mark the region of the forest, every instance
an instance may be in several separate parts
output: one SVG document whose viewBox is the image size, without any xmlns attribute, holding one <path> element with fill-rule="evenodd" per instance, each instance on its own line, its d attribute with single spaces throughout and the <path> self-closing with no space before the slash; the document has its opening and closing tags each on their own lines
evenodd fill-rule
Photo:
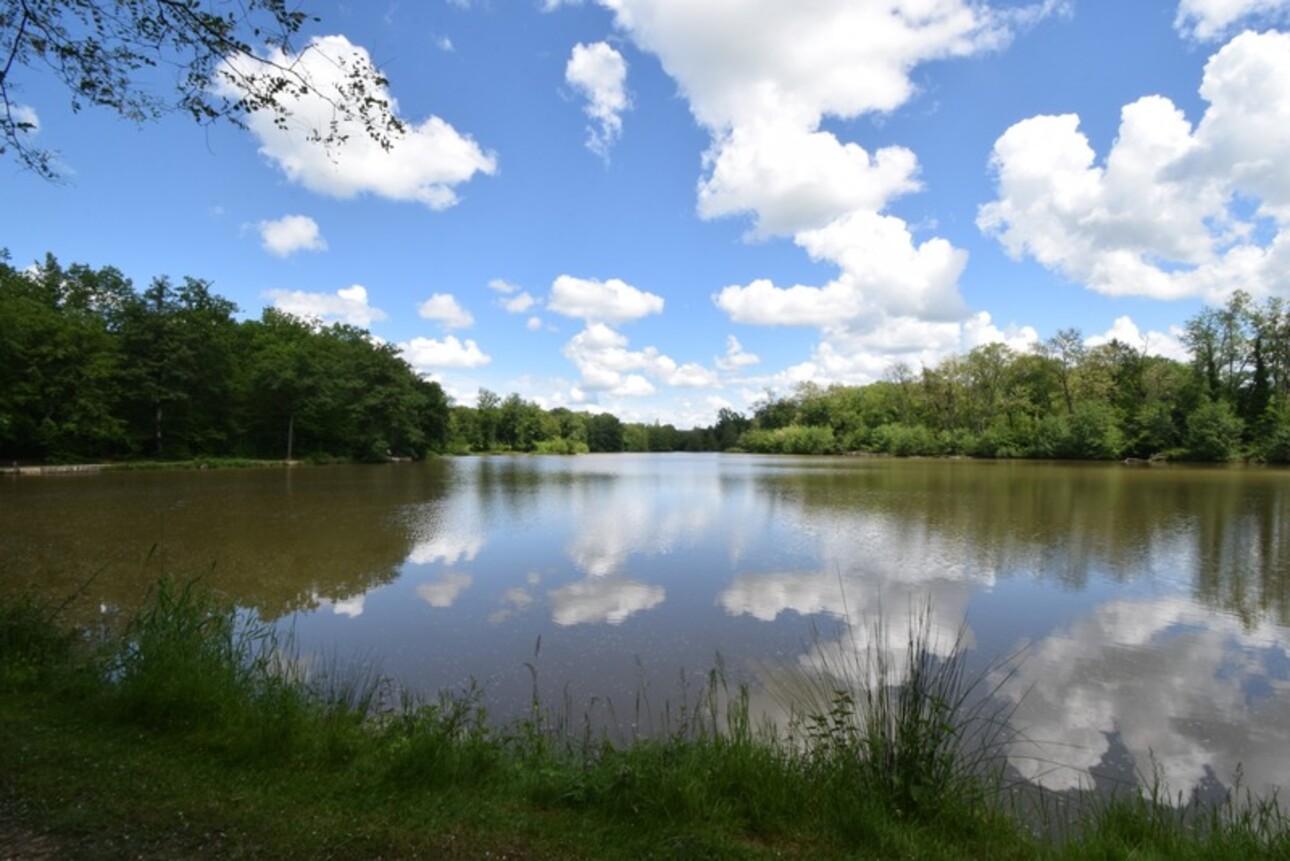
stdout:
<svg viewBox="0 0 1290 861">
<path fill-rule="evenodd" d="M 1078 331 L 1069 328 L 1024 353 L 994 342 L 917 370 L 897 363 L 881 381 L 859 386 L 803 383 L 787 394 L 766 393 L 747 414 L 723 408 L 712 426 L 679 430 L 670 424 L 625 423 L 611 413 L 547 409 L 514 393 L 505 397 L 481 388 L 474 407 L 453 405 L 437 382 L 423 379 L 398 353 L 359 327 L 301 319 L 269 307 L 256 319 L 238 319 L 239 309 L 201 279 L 156 277 L 141 293 L 117 269 L 61 264 L 53 257 L 22 271 L 0 253 L 0 460 L 28 462 L 216 458 L 376 461 L 478 452 L 741 451 L 798 454 L 861 452 L 896 455 L 1032 458 L 1290 462 L 1290 311 L 1279 297 L 1259 302 L 1239 291 L 1222 307 L 1208 307 L 1186 322 L 1183 338 L 1189 362 L 1159 357 L 1119 340 L 1088 347 Z"/>
<path fill-rule="evenodd" d="M 1290 316 L 1285 302 L 1275 296 L 1260 303 L 1238 290 L 1223 307 L 1207 307 L 1186 322 L 1181 339 L 1190 357 L 1186 363 L 1155 355 L 1117 340 L 1090 347 L 1076 329 L 1066 329 L 1024 353 L 994 342 L 919 370 L 895 364 L 883 380 L 864 386 L 817 386 L 807 382 L 785 397 L 768 396 L 755 406 L 751 420 L 741 424 L 739 416 L 723 413 L 715 432 L 725 440 L 739 426 L 738 447 L 751 452 L 796 453 L 868 451 L 896 455 L 957 455 L 978 457 L 1104 460 L 1125 458 L 1220 462 L 1240 459 L 1280 463 L 1290 462 Z"/>
</svg>

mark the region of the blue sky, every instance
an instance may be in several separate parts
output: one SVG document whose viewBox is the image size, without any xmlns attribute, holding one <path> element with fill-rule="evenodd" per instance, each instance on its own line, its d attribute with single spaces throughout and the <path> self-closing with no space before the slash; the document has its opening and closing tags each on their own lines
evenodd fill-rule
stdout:
<svg viewBox="0 0 1290 861">
<path fill-rule="evenodd" d="M 897 361 L 917 367 L 996 339 L 1019 349 L 1072 325 L 1093 341 L 1115 335 L 1149 351 L 1179 356 L 1177 325 L 1238 287 L 1260 296 L 1290 294 L 1290 34 L 1290 0 L 1090 0 L 976 3 L 969 0 L 582 0 L 407 0 L 392 3 L 305 3 L 320 19 L 298 42 L 306 68 L 325 76 L 326 58 L 364 51 L 383 72 L 410 132 L 387 154 L 359 142 L 325 153 L 304 139 L 318 106 L 300 102 L 289 130 L 196 126 L 179 115 L 137 127 L 97 108 L 71 113 L 66 94 L 35 70 L 22 70 L 16 99 L 39 120 L 33 143 L 58 150 L 65 180 L 52 184 L 1 161 L 0 243 L 21 266 L 54 251 L 62 261 L 118 266 L 142 289 L 154 275 L 205 277 L 251 317 L 268 305 L 367 327 L 467 405 L 480 386 L 555 406 L 611 410 L 623 419 L 708 424 L 722 405 L 744 410 L 768 389 L 785 392 L 801 381 L 866 383 Z"/>
</svg>

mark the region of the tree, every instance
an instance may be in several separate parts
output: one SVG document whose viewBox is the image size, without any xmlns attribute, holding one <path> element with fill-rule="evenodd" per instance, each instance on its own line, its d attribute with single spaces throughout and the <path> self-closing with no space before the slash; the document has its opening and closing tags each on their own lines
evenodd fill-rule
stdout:
<svg viewBox="0 0 1290 861">
<path fill-rule="evenodd" d="M 495 393 L 482 387 L 478 391 L 476 404 L 479 438 L 475 445 L 477 449 L 489 451 L 493 450 L 497 443 L 497 434 L 500 415 L 501 398 Z"/>
<path fill-rule="evenodd" d="M 116 412 L 120 391 L 121 355 L 104 316 L 99 313 L 95 297 L 130 294 L 130 283 L 110 268 L 96 272 L 80 265 L 64 270 L 52 256 L 32 272 L 15 272 L 0 253 L 0 454 L 6 459 L 14 457 L 65 459 L 111 454 L 121 443 L 124 430 Z"/>
<path fill-rule="evenodd" d="M 1059 331 L 1043 345 L 1044 353 L 1055 361 L 1058 369 L 1062 392 L 1068 415 L 1074 414 L 1075 409 L 1072 380 L 1075 370 L 1083 361 L 1086 351 L 1080 331 L 1074 328 L 1066 328 Z"/>
<path fill-rule="evenodd" d="M 33 110 L 17 101 L 17 73 L 24 68 L 44 66 L 68 89 L 74 112 L 88 105 L 105 107 L 136 123 L 180 112 L 205 125 L 224 119 L 240 126 L 249 113 L 268 111 L 280 127 L 288 121 L 291 99 L 309 94 L 323 97 L 334 110 L 328 127 L 310 130 L 311 139 L 327 147 L 344 142 L 346 125 L 357 125 L 387 150 L 403 128 L 383 94 L 387 82 L 368 61 L 355 57 L 339 59 L 343 74 L 341 84 L 321 87 L 293 57 L 292 40 L 312 17 L 285 0 L 242 0 L 238 4 L 207 0 L 0 0 L 0 101 L 0 154 L 12 150 L 20 163 L 48 179 L 57 176 L 53 152 L 33 147 L 30 136 L 37 126 Z M 172 84 L 149 80 L 149 70 L 161 66 L 176 70 Z"/>
<path fill-rule="evenodd" d="M 589 417 L 587 421 L 587 441 L 591 452 L 619 452 L 624 450 L 624 427 L 618 418 L 608 413 L 600 413 Z"/>
</svg>

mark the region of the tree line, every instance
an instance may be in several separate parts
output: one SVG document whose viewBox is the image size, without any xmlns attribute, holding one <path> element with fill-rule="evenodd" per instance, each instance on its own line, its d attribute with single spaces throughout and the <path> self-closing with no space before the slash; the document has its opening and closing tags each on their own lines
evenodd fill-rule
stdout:
<svg viewBox="0 0 1290 861">
<path fill-rule="evenodd" d="M 323 325 L 268 307 L 259 319 L 237 320 L 238 308 L 201 279 L 156 277 L 141 293 L 114 267 L 63 266 L 51 255 L 41 264 L 19 272 L 0 251 L 0 459 L 42 461 L 144 458 L 175 460 L 206 456 L 371 461 L 445 453 L 498 452 L 742 451 L 797 454 L 855 452 L 1012 458 L 1254 460 L 1290 463 L 1290 308 L 1275 296 L 1260 303 L 1237 291 L 1224 307 L 1208 307 L 1186 322 L 1183 338 L 1190 361 L 1176 361 L 1115 340 L 1090 348 L 1075 329 L 1066 329 L 1024 353 L 994 342 L 919 370 L 897 363 L 882 380 L 864 386 L 801 384 L 786 395 L 767 394 L 746 415 L 727 407 L 712 426 L 679 429 L 670 424 L 624 422 L 610 413 L 545 408 L 514 393 L 505 397 L 481 388 L 475 406 L 453 405 L 439 385 L 418 375 L 392 345 L 381 343 L 361 328 L 341 324 Z"/>
<path fill-rule="evenodd" d="M 446 447 L 449 403 L 439 384 L 422 379 L 391 345 L 378 343 L 365 330 L 345 325 L 322 326 L 270 308 L 257 320 L 236 320 L 237 307 L 201 279 L 156 277 L 141 293 L 114 267 L 61 266 L 53 256 L 23 272 L 10 266 L 7 254 L 0 256 L 0 459 L 11 460 L 67 461 L 142 457 L 169 460 L 203 457 L 295 458 L 302 456 L 368 461 L 396 456 L 419 457 Z"/>
<path fill-rule="evenodd" d="M 715 431 L 727 438 L 737 430 L 739 449 L 770 453 L 816 453 L 864 451 L 902 455 L 958 455 L 1007 458 L 1234 460 L 1246 459 L 1290 463 L 1290 308 L 1276 296 L 1260 303 L 1238 290 L 1224 306 L 1206 308 L 1187 321 L 1181 338 L 1191 358 L 1186 363 L 1148 353 L 1116 339 L 1090 348 L 1076 329 L 1067 329 L 1022 353 L 996 342 L 915 371 L 905 364 L 894 365 L 884 380 L 864 386 L 802 384 L 786 396 L 768 395 L 755 406 L 750 420 L 724 410 Z"/>
</svg>

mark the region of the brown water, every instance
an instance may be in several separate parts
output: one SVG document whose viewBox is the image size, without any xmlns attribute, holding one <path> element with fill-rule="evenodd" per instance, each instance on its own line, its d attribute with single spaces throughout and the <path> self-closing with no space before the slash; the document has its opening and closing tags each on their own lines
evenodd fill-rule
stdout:
<svg viewBox="0 0 1290 861">
<path fill-rule="evenodd" d="M 526 661 L 534 663 L 545 695 L 630 720 L 656 711 L 720 659 L 768 712 L 781 706 L 762 685 L 771 676 L 833 674 L 876 636 L 899 653 L 911 613 L 930 601 L 933 625 L 946 645 L 965 618 L 975 666 L 1022 648 L 1017 674 L 1001 689 L 1034 746 L 1015 746 L 1012 761 L 1022 775 L 1055 789 L 1159 769 L 1176 792 L 1230 783 L 1239 763 L 1254 790 L 1290 786 L 1290 473 L 1281 470 L 699 455 L 464 458 L 412 465 L 194 472 L 145 472 L 0 480 L 0 592 L 34 589 L 52 602 L 76 594 L 66 613 L 82 621 L 134 607 L 161 571 L 198 576 L 260 616 L 291 628 L 305 659 L 366 660 L 408 687 L 428 692 L 477 680 L 497 715 L 518 714 L 532 691 Z M 875 635 L 870 622 L 880 614 L 888 634 Z"/>
</svg>

